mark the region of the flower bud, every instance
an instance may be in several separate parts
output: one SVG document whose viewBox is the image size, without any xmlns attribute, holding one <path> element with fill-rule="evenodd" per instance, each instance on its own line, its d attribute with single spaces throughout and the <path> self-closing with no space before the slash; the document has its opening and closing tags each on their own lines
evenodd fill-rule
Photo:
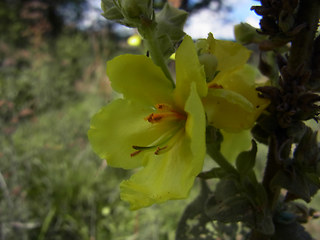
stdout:
<svg viewBox="0 0 320 240">
<path fill-rule="evenodd" d="M 102 16 L 104 16 L 106 19 L 118 21 L 123 19 L 124 18 L 121 12 L 121 11 L 117 5 L 115 5 L 113 0 L 102 0 L 101 3 L 101 7 L 103 11 Z"/>
<path fill-rule="evenodd" d="M 285 33 L 290 31 L 294 27 L 295 19 L 292 13 L 287 12 L 283 10 L 280 12 L 279 19 L 279 26 L 282 31 L 285 32 Z"/>
<path fill-rule="evenodd" d="M 257 29 L 247 23 L 241 23 L 234 26 L 234 34 L 237 42 L 241 43 L 242 44 L 254 43 L 258 43 L 265 39 L 265 36 L 263 36 L 256 31 Z"/>
<path fill-rule="evenodd" d="M 150 20 L 153 14 L 153 1 L 151 0 L 120 0 L 120 5 L 123 13 L 126 18 L 131 19 L 136 19 L 140 20 L 141 18 L 142 17 Z"/>
<path fill-rule="evenodd" d="M 204 66 L 204 68 L 206 76 L 207 82 L 211 81 L 215 77 L 218 63 L 217 57 L 212 54 L 208 53 L 205 53 L 199 56 L 199 60 L 200 64 Z"/>
<path fill-rule="evenodd" d="M 101 7 L 103 11 L 102 15 L 107 19 L 112 20 L 129 27 L 137 27 L 141 25 L 142 21 L 150 20 L 151 22 L 153 15 L 153 0 L 102 0 Z"/>
</svg>

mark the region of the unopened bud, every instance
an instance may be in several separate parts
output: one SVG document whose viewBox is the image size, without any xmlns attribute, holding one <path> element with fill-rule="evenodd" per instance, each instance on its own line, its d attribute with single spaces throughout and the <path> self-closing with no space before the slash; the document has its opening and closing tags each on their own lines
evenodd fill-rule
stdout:
<svg viewBox="0 0 320 240">
<path fill-rule="evenodd" d="M 282 10 L 280 13 L 279 18 L 279 26 L 282 31 L 285 32 L 285 33 L 291 31 L 294 26 L 295 20 L 293 14 L 290 13 Z"/>
<path fill-rule="evenodd" d="M 146 19 L 151 19 L 153 12 L 153 1 L 151 0 L 120 0 L 120 4 L 122 11 L 126 18 L 131 19 L 139 19 L 142 17 Z"/>
<path fill-rule="evenodd" d="M 102 15 L 109 20 L 113 20 L 121 24 L 125 25 L 129 27 L 138 27 L 144 21 L 152 20 L 153 14 L 153 0 L 102 0 L 101 7 L 103 11 Z"/>
<path fill-rule="evenodd" d="M 102 16 L 104 16 L 106 19 L 118 21 L 123 19 L 124 17 L 121 12 L 117 5 L 115 5 L 113 0 L 102 0 L 101 3 L 101 7 L 103 11 Z"/>
<path fill-rule="evenodd" d="M 258 43 L 265 39 L 265 36 L 263 36 L 258 33 L 256 28 L 247 23 L 241 23 L 234 26 L 234 33 L 236 41 L 242 44 L 254 43 Z"/>
</svg>

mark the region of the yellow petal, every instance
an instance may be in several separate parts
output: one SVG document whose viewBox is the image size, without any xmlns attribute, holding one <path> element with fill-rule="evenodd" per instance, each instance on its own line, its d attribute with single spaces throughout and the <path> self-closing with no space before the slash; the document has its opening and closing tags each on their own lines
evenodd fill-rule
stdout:
<svg viewBox="0 0 320 240">
<path fill-rule="evenodd" d="M 175 96 L 177 101 L 180 106 L 184 106 L 185 102 L 189 95 L 190 91 L 191 83 L 194 82 L 196 86 L 199 97 L 204 97 L 207 93 L 207 87 L 205 74 L 203 66 L 199 62 L 195 46 L 190 36 L 186 36 L 178 49 L 175 56 L 176 60 L 176 83 Z"/>
<path fill-rule="evenodd" d="M 92 118 L 90 128 L 88 135 L 91 145 L 96 153 L 102 158 L 107 160 L 107 163 L 111 166 L 116 167 L 120 167 L 125 169 L 129 169 L 141 166 L 146 164 L 147 159 L 144 158 L 146 153 L 144 151 L 134 156 L 130 156 L 136 151 L 132 146 L 148 146 L 154 142 L 167 132 L 169 132 L 176 127 L 174 123 L 170 123 L 170 122 L 154 125 L 143 119 L 153 111 L 147 106 L 121 99 L 118 99 L 103 108 Z"/>
<path fill-rule="evenodd" d="M 173 92 L 172 83 L 165 76 L 161 69 L 153 63 L 151 59 L 145 56 L 137 55 L 133 55 L 125 54 L 117 57 L 107 62 L 107 74 L 112 84 L 112 88 L 116 91 L 123 94 L 125 98 L 138 101 L 152 106 L 158 103 L 172 103 L 172 90 Z"/>
<path fill-rule="evenodd" d="M 254 107 L 246 98 L 239 94 L 235 92 L 229 90 L 223 89 L 209 89 L 207 97 L 203 99 L 203 101 L 207 115 L 207 119 L 209 124 L 214 126 L 214 127 L 228 131 L 235 132 L 252 127 L 255 120 Z"/>
</svg>

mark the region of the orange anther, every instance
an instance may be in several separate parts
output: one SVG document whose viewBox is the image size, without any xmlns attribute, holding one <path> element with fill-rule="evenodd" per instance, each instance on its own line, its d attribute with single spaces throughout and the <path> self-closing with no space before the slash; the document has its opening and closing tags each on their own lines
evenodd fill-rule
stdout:
<svg viewBox="0 0 320 240">
<path fill-rule="evenodd" d="M 165 149 L 168 147 L 167 146 L 160 148 L 161 147 L 157 147 L 156 151 L 154 153 L 155 155 L 159 155 L 160 151 Z"/>
<path fill-rule="evenodd" d="M 140 153 L 142 150 L 138 150 L 130 154 L 131 157 L 133 157 Z"/>
<path fill-rule="evenodd" d="M 154 113 L 151 114 L 147 117 L 144 119 L 151 123 L 155 123 L 160 121 L 164 116 L 164 114 L 158 113 L 160 114 Z"/>
<path fill-rule="evenodd" d="M 211 84 L 210 83 L 209 88 L 219 89 L 223 89 L 223 86 L 215 83 Z"/>
<path fill-rule="evenodd" d="M 158 104 L 155 105 L 156 109 L 160 110 L 164 110 L 171 111 L 172 109 L 172 107 L 170 105 L 162 103 Z"/>
</svg>

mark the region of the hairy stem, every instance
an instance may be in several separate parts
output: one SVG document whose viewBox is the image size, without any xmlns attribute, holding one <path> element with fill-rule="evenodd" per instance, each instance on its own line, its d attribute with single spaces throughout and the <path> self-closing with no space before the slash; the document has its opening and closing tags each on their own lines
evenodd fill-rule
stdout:
<svg viewBox="0 0 320 240">
<path fill-rule="evenodd" d="M 271 183 L 272 180 L 280 168 L 278 156 L 279 156 L 279 146 L 282 144 L 276 140 L 279 139 L 283 139 L 284 134 L 278 134 L 277 136 L 273 135 L 270 139 L 268 156 L 266 166 L 262 183 L 267 193 L 267 201 L 268 205 L 266 206 L 271 210 L 269 211 L 274 212 L 280 193 L 280 188 L 273 189 L 270 187 Z M 268 240 L 272 237 L 255 230 L 254 229 L 251 233 L 250 240 Z"/>
<path fill-rule="evenodd" d="M 268 198 L 268 207 L 269 207 L 271 211 L 273 211 L 276 205 L 280 193 L 280 189 L 271 189 L 271 182 L 274 177 L 280 168 L 278 156 L 279 156 L 279 150 L 282 140 L 280 143 L 279 139 L 279 135 L 277 136 L 272 136 L 270 140 L 269 147 L 269 149 L 266 166 L 262 183 L 264 187 L 266 190 Z"/>
<path fill-rule="evenodd" d="M 149 26 L 142 30 L 144 31 L 139 31 L 143 36 L 146 41 L 147 47 L 150 53 L 152 59 L 154 63 L 160 67 L 166 76 L 171 82 L 173 86 L 175 88 L 175 84 L 171 75 L 170 71 L 169 71 L 167 63 L 164 57 L 160 48 L 160 44 L 158 42 L 153 30 L 153 26 Z"/>
<path fill-rule="evenodd" d="M 223 169 L 227 172 L 231 173 L 235 175 L 239 174 L 238 173 L 236 169 L 234 168 L 232 164 L 230 164 L 220 152 L 220 151 L 216 149 L 213 147 L 208 147 L 207 150 L 207 152 L 212 159 Z"/>
</svg>

